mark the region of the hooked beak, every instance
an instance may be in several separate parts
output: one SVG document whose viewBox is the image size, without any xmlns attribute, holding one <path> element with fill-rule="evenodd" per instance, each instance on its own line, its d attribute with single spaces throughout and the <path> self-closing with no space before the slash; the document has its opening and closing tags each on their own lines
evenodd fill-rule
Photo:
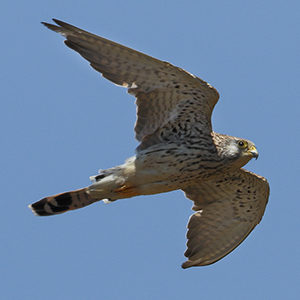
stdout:
<svg viewBox="0 0 300 300">
<path fill-rule="evenodd" d="M 257 159 L 259 155 L 257 150 L 255 146 L 251 146 L 248 150 L 248 154 L 249 153 L 256 159 Z"/>
</svg>

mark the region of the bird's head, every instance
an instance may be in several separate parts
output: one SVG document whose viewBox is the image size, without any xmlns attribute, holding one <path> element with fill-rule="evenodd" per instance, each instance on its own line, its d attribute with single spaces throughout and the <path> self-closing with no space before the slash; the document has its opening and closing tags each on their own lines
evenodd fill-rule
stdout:
<svg viewBox="0 0 300 300">
<path fill-rule="evenodd" d="M 258 152 L 256 148 L 254 143 L 248 140 L 217 133 L 213 133 L 212 138 L 213 136 L 214 143 L 218 152 L 218 155 L 229 162 L 232 166 L 240 168 L 246 164 L 250 160 L 253 158 L 258 158 Z"/>
<path fill-rule="evenodd" d="M 229 139 L 225 146 L 224 153 L 227 158 L 234 161 L 234 165 L 241 167 L 246 164 L 249 160 L 253 158 L 257 159 L 259 155 L 254 143 L 248 140 L 232 137 L 233 138 Z"/>
</svg>

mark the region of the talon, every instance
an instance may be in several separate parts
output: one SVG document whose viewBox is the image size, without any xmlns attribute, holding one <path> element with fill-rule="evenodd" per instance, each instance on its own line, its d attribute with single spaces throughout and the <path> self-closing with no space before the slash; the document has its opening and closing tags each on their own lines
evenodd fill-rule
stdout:
<svg viewBox="0 0 300 300">
<path fill-rule="evenodd" d="M 125 198 L 133 197 L 138 195 L 137 191 L 135 187 L 131 187 L 124 185 L 123 186 L 115 190 L 116 193 Z"/>
</svg>

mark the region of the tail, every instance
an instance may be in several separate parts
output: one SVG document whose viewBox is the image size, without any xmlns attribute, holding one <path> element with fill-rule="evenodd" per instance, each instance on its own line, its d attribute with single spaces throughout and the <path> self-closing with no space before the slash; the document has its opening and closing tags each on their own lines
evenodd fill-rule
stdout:
<svg viewBox="0 0 300 300">
<path fill-rule="evenodd" d="M 63 213 L 67 211 L 77 209 L 89 205 L 99 200 L 91 197 L 90 193 L 88 192 L 88 188 L 83 188 L 78 190 L 67 192 L 44 198 L 39 201 L 29 205 L 29 207 L 35 215 L 42 216 L 48 216 Z"/>
<path fill-rule="evenodd" d="M 123 171 L 122 166 L 104 170 L 102 170 L 100 174 L 91 177 L 93 184 L 88 187 L 51 196 L 44 198 L 39 201 L 34 203 L 29 206 L 33 213 L 39 216 L 47 216 L 64 213 L 64 212 L 84 207 L 98 201 L 102 200 L 106 203 L 120 199 L 134 197 L 141 194 L 132 183 L 127 183 L 125 178 L 122 173 Z M 128 162 L 132 164 L 132 161 Z"/>
</svg>

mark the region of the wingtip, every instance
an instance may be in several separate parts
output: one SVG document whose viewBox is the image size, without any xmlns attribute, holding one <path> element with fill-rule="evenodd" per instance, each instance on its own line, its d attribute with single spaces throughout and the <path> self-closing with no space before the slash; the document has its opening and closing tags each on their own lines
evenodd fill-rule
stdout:
<svg viewBox="0 0 300 300">
<path fill-rule="evenodd" d="M 189 267 L 187 267 L 183 264 L 185 263 L 181 264 L 181 268 L 183 269 L 187 269 Z"/>
<path fill-rule="evenodd" d="M 193 267 L 197 267 L 202 266 L 200 267 L 206 266 L 212 264 L 216 262 L 216 261 L 217 260 L 206 263 L 202 261 L 201 260 L 200 258 L 199 260 L 191 261 L 193 260 L 188 260 L 183 263 L 182 263 L 181 267 L 184 269 L 190 268 Z"/>
<path fill-rule="evenodd" d="M 60 25 L 59 23 L 64 23 L 64 22 L 55 18 L 50 19 L 57 24 Z M 45 24 L 49 24 L 52 25 L 52 24 L 45 22 L 42 21 L 41 23 L 45 25 Z"/>
<path fill-rule="evenodd" d="M 73 25 L 69 25 L 69 24 L 54 18 L 53 17 L 53 22 L 57 23 L 55 24 L 51 24 L 46 22 L 42 22 L 40 23 L 49 29 L 55 32 L 59 33 L 64 36 L 66 37 L 68 32 L 71 30 L 72 26 Z"/>
<path fill-rule="evenodd" d="M 52 25 L 53 26 L 52 24 L 45 22 L 42 21 L 41 24 L 47 27 Z"/>
<path fill-rule="evenodd" d="M 52 18 L 53 21 L 58 25 L 62 26 L 63 24 L 67 24 L 66 23 L 62 21 L 55 18 Z"/>
<path fill-rule="evenodd" d="M 191 267 L 194 265 L 189 261 L 185 261 L 187 262 L 182 263 L 181 267 L 182 269 L 186 269 Z"/>
<path fill-rule="evenodd" d="M 40 23 L 49 29 L 55 31 L 59 31 L 60 27 L 46 22 L 42 22 Z"/>
</svg>

